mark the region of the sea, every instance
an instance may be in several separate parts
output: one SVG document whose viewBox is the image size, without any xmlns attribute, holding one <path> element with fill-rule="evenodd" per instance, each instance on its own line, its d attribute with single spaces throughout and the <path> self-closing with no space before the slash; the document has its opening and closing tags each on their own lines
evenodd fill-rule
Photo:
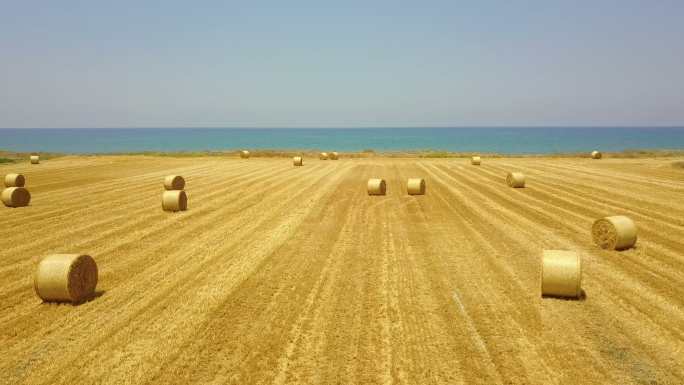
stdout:
<svg viewBox="0 0 684 385">
<path fill-rule="evenodd" d="M 161 128 L 20 128 L 0 128 L 0 150 L 22 152 L 51 152 L 88 154 L 97 153 L 228 151 L 238 149 L 327 150 L 344 151 L 374 150 L 379 152 L 424 151 L 437 151 L 518 154 L 539 154 L 585 152 L 597 149 L 604 151 L 647 150 L 665 149 L 674 150 L 684 149 L 684 127 L 486 127 L 388 128 Z"/>
</svg>

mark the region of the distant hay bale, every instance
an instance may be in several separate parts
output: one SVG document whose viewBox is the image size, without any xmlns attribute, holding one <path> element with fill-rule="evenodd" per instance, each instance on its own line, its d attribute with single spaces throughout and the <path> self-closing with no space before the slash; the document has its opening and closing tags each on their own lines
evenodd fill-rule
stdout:
<svg viewBox="0 0 684 385">
<path fill-rule="evenodd" d="M 30 163 L 33 164 L 38 164 L 40 163 L 40 159 L 39 155 L 31 155 L 30 158 Z"/>
<path fill-rule="evenodd" d="M 300 156 L 296 156 L 294 157 L 293 158 L 293 162 L 294 166 L 303 166 L 303 158 Z"/>
<path fill-rule="evenodd" d="M 162 199 L 162 207 L 164 211 L 168 211 L 173 212 L 183 211 L 187 210 L 187 196 L 184 190 L 171 190 L 169 191 L 164 191 Z"/>
<path fill-rule="evenodd" d="M 329 154 L 329 158 L 332 160 L 338 160 L 339 158 L 339 153 L 337 152 L 332 152 Z"/>
<path fill-rule="evenodd" d="M 24 187 L 25 185 L 25 178 L 22 174 L 10 173 L 12 174 L 7 174 L 4 179 L 4 183 L 5 187 Z"/>
<path fill-rule="evenodd" d="M 98 268 L 93 258 L 88 255 L 72 254 L 54 254 L 43 258 L 39 263 L 34 278 L 34 287 L 36 294 L 45 302 L 65 302 L 80 303 L 93 297 L 98 279 Z"/>
<path fill-rule="evenodd" d="M 506 179 L 508 186 L 515 188 L 524 188 L 525 184 L 525 177 L 523 173 L 519 172 L 509 172 Z"/>
<path fill-rule="evenodd" d="M 324 160 L 328 160 L 328 156 L 329 157 L 327 152 L 321 152 L 319 155 L 319 159 Z"/>
<path fill-rule="evenodd" d="M 635 223 L 629 218 L 625 216 L 611 216 L 594 221 L 592 228 L 592 234 L 593 242 L 598 246 L 604 249 L 615 250 L 623 250 L 633 247 L 637 239 L 637 229 Z"/>
<path fill-rule="evenodd" d="M 240 150 L 240 157 L 244 159 L 246 159 L 250 157 L 250 152 L 246 150 L 242 150 L 241 152 Z"/>
<path fill-rule="evenodd" d="M 602 153 L 596 150 L 591 153 L 591 157 L 594 159 L 601 159 L 602 157 Z"/>
<path fill-rule="evenodd" d="M 426 185 L 425 180 L 422 178 L 409 178 L 407 182 L 407 191 L 409 195 L 425 195 Z"/>
<path fill-rule="evenodd" d="M 575 298 L 580 297 L 582 291 L 581 288 L 581 258 L 576 252 L 560 250 L 544 250 L 543 253 L 541 267 L 541 290 L 542 296 L 553 296 Z"/>
<path fill-rule="evenodd" d="M 31 198 L 31 196 L 27 189 L 23 187 L 11 187 L 4 189 L 0 195 L 0 198 L 5 206 L 10 207 L 24 207 L 29 205 Z"/>
<path fill-rule="evenodd" d="M 183 177 L 182 176 L 174 175 L 170 175 L 165 177 L 164 182 L 164 186 L 165 190 L 183 190 L 185 185 L 185 181 Z"/>
<path fill-rule="evenodd" d="M 371 178 L 370 180 L 369 178 L 367 185 L 368 195 L 385 195 L 386 193 L 386 183 L 384 179 L 376 178 Z"/>
<path fill-rule="evenodd" d="M 479 156 L 473 156 L 471 159 L 471 164 L 474 165 L 478 165 L 478 167 L 481 163 L 481 157 Z"/>
</svg>

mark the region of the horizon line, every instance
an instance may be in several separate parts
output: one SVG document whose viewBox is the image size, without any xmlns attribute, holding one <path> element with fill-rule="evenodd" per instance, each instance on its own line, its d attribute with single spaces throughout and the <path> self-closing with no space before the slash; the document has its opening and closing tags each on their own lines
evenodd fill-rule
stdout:
<svg viewBox="0 0 684 385">
<path fill-rule="evenodd" d="M 312 129 L 408 129 L 437 129 L 442 128 L 446 129 L 479 128 L 487 129 L 500 128 L 599 128 L 684 128 L 684 123 L 679 125 L 455 125 L 451 126 L 443 125 L 417 126 L 308 126 L 304 127 L 298 126 L 192 126 L 119 126 L 67 127 L 63 126 L 57 127 L 0 127 L 0 130 L 33 130 L 72 129 L 87 130 L 110 129 L 243 129 L 247 130 L 297 129 L 307 130 Z"/>
</svg>

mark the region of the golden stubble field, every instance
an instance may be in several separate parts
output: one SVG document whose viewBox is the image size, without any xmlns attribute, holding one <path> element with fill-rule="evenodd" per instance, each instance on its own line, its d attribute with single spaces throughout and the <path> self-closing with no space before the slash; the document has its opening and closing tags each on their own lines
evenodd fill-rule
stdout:
<svg viewBox="0 0 684 385">
<path fill-rule="evenodd" d="M 291 159 L 181 158 L 133 156 L 63 157 L 32 166 L 27 163 L 0 166 L 0 174 L 22 172 L 33 197 L 29 208 L 0 208 L 0 383 L 17 384 L 131 383 L 340 384 L 404 383 L 409 384 L 594 384 L 682 384 L 684 375 L 684 170 L 671 167 L 672 159 L 485 159 L 479 168 L 462 159 L 343 159 L 335 162 L 306 159 L 304 167 L 293 167 Z M 56 252 L 89 253 L 101 269 L 97 298 L 80 306 L 44 304 L 33 294 L 32 275 L 39 257 Z M 543 249 L 572 249 L 582 253 L 584 300 L 575 301 L 540 297 L 540 257 Z M 621 252 L 602 250 L 591 244 L 590 228 L 594 219 L 613 214 L 630 215 L 640 229 L 636 248 Z M 174 214 L 161 211 L 162 181 L 168 173 L 185 176 L 189 211 Z M 388 196 L 367 196 L 365 183 L 371 176 L 387 179 Z M 408 177 L 425 177 L 428 194 L 408 197 L 405 184 Z M 507 170 L 526 173 L 527 189 L 510 189 L 504 181 Z"/>
</svg>

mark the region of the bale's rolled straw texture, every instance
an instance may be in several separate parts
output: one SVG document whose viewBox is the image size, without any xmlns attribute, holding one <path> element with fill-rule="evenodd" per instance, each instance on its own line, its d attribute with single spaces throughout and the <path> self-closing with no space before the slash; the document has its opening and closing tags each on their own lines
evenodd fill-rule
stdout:
<svg viewBox="0 0 684 385">
<path fill-rule="evenodd" d="M 240 150 L 240 157 L 246 159 L 250 157 L 250 152 L 246 150 L 242 150 L 241 152 Z"/>
<path fill-rule="evenodd" d="M 30 158 L 30 163 L 33 164 L 39 164 L 40 160 L 40 159 L 39 155 L 31 155 Z"/>
<path fill-rule="evenodd" d="M 601 159 L 602 157 L 602 153 L 598 151 L 594 151 L 591 153 L 591 157 L 594 159 Z"/>
<path fill-rule="evenodd" d="M 384 179 L 376 178 L 371 178 L 370 180 L 369 178 L 367 185 L 368 195 L 385 195 L 386 193 L 386 183 Z"/>
<path fill-rule="evenodd" d="M 544 250 L 542 258 L 541 277 L 541 291 L 542 295 L 576 298 L 581 295 L 581 259 L 577 252 L 560 250 Z"/>
<path fill-rule="evenodd" d="M 183 190 L 185 185 L 185 181 L 183 177 L 182 176 L 174 175 L 170 175 L 165 177 L 164 182 L 164 186 L 165 190 Z"/>
<path fill-rule="evenodd" d="M 407 182 L 407 191 L 409 195 L 421 195 L 425 194 L 426 186 L 425 180 L 422 178 L 409 178 Z"/>
<path fill-rule="evenodd" d="M 329 157 L 327 152 L 321 152 L 319 155 L 319 159 L 323 160 L 327 160 L 328 158 Z"/>
<path fill-rule="evenodd" d="M 508 185 L 509 186 L 515 188 L 523 188 L 525 185 L 525 177 L 523 173 L 519 172 L 510 172 L 507 176 L 506 181 Z"/>
<path fill-rule="evenodd" d="M 629 218 L 625 216 L 612 216 L 596 220 L 592 227 L 592 237 L 595 244 L 604 249 L 618 250 L 622 250 L 630 248 L 636 243 L 637 237 L 637 229 L 635 223 Z"/>
<path fill-rule="evenodd" d="M 170 212 L 185 211 L 187 208 L 187 196 L 184 190 L 171 190 L 169 191 L 164 191 L 162 199 L 162 207 L 164 211 L 172 211 Z"/>
<path fill-rule="evenodd" d="M 7 174 L 4 179 L 4 183 L 5 187 L 24 187 L 25 183 L 25 177 L 21 174 L 11 173 L 13 174 Z"/>
<path fill-rule="evenodd" d="M 332 152 L 329 154 L 329 158 L 332 160 L 338 160 L 339 158 L 339 153 L 337 152 Z"/>
<path fill-rule="evenodd" d="M 71 254 L 54 254 L 44 258 L 39 262 L 34 279 L 34 287 L 37 295 L 45 301 L 80 303 L 93 297 L 98 279 L 98 271 L 97 266 L 93 258 L 87 255 Z"/>
<path fill-rule="evenodd" d="M 478 165 L 478 167 L 481 163 L 481 157 L 479 156 L 473 156 L 471 160 L 471 164 L 474 165 Z"/>
<path fill-rule="evenodd" d="M 31 198 L 30 192 L 23 187 L 10 187 L 5 189 L 4 189 L 0 195 L 0 198 L 5 206 L 10 207 L 24 207 L 29 205 Z"/>
<path fill-rule="evenodd" d="M 296 156 L 294 157 L 293 158 L 293 162 L 294 166 L 303 166 L 303 158 L 300 156 Z"/>
</svg>

